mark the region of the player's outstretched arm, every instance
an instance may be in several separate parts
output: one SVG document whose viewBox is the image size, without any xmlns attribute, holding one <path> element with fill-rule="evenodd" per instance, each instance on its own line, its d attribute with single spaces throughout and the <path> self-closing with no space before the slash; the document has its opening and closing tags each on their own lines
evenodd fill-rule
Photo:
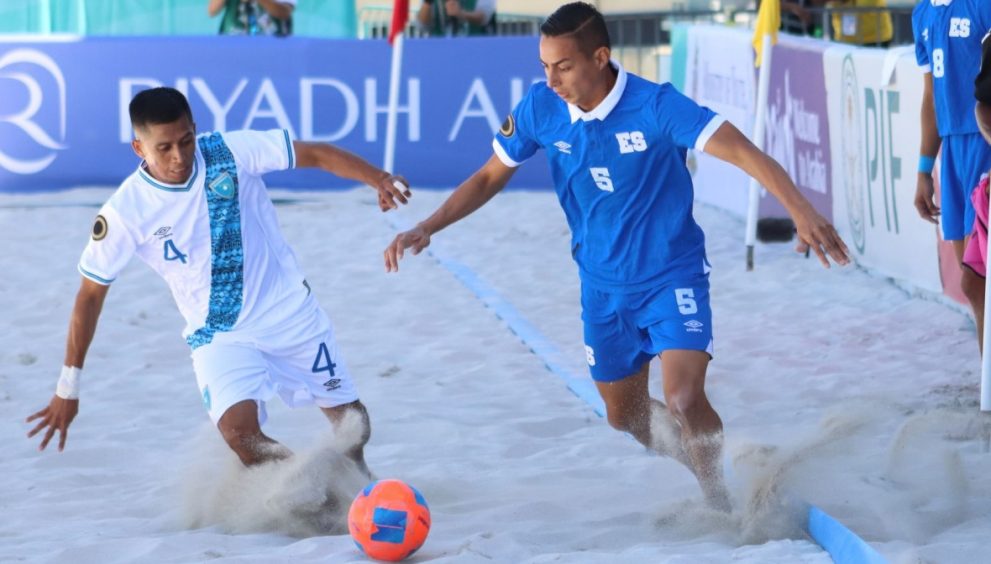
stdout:
<svg viewBox="0 0 991 564">
<path fill-rule="evenodd" d="M 98 320 L 109 286 L 98 284 L 84 277 L 77 295 L 70 321 L 62 379 L 60 379 L 56 394 L 52 398 L 48 406 L 28 417 L 25 422 L 40 421 L 27 435 L 30 439 L 40 432 L 45 431 L 39 450 L 44 450 L 57 431 L 59 435 L 58 451 L 63 451 L 67 437 L 67 429 L 78 412 L 79 403 L 78 394 L 78 374 L 83 365 L 88 348 L 92 341 Z M 69 376 L 68 373 L 74 368 L 75 372 Z"/>
<path fill-rule="evenodd" d="M 504 187 L 517 169 L 506 166 L 497 156 L 493 155 L 486 164 L 460 185 L 444 203 L 428 218 L 412 229 L 398 234 L 384 252 L 386 272 L 398 271 L 398 264 L 407 248 L 411 248 L 414 255 L 418 254 L 429 245 L 431 235 L 469 215 L 482 206 Z"/>
<path fill-rule="evenodd" d="M 940 147 L 941 140 L 939 136 L 935 112 L 933 89 L 933 78 L 931 73 L 924 73 L 924 87 L 920 114 L 921 136 L 920 157 L 924 159 L 935 159 Z M 936 225 L 941 208 L 936 204 L 932 168 L 934 162 L 931 160 L 926 163 L 920 163 L 920 168 L 917 175 L 917 187 L 914 204 L 921 218 Z"/>
<path fill-rule="evenodd" d="M 827 256 L 840 265 L 849 263 L 849 250 L 829 221 L 820 215 L 797 188 L 779 163 L 758 149 L 731 123 L 725 121 L 705 145 L 705 152 L 738 167 L 762 184 L 781 202 L 793 219 L 800 242 L 798 251 L 803 252 L 810 246 L 827 269 L 830 265 Z"/>
<path fill-rule="evenodd" d="M 401 176 L 392 175 L 378 168 L 356 155 L 345 150 L 329 144 L 294 141 L 293 146 L 296 156 L 296 168 L 318 168 L 335 175 L 364 183 L 377 191 L 380 209 L 384 212 L 398 207 L 396 201 L 406 205 L 411 194 L 408 181 Z"/>
</svg>

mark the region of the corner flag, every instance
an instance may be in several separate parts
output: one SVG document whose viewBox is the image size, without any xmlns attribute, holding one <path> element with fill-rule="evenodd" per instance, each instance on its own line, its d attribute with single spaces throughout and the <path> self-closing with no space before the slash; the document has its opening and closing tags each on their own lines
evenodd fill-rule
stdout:
<svg viewBox="0 0 991 564">
<path fill-rule="evenodd" d="M 770 45 L 776 44 L 778 30 L 781 24 L 780 9 L 780 0 L 761 0 L 756 23 L 752 42 L 756 53 L 755 60 L 755 66 L 760 67 L 763 59 L 763 40 L 765 35 L 770 35 Z"/>
<path fill-rule="evenodd" d="M 409 12 L 409 0 L 394 0 L 393 10 L 388 38 L 389 42 L 392 46 L 386 131 L 384 160 L 382 168 L 391 174 L 394 170 L 395 148 L 399 94 L 404 34 Z"/>
<path fill-rule="evenodd" d="M 752 42 L 755 50 L 754 65 L 759 68 L 755 118 L 752 142 L 761 151 L 765 145 L 765 134 L 771 61 L 773 52 L 772 46 L 777 42 L 777 32 L 780 25 L 780 0 L 761 0 Z M 754 267 L 754 256 L 760 196 L 760 184 L 752 176 L 750 180 L 745 238 L 746 252 L 746 269 L 751 272 Z"/>
<path fill-rule="evenodd" d="M 403 33 L 405 27 L 408 19 L 409 9 L 409 0 L 394 0 L 394 3 L 388 39 L 389 43 L 392 44 L 396 35 Z"/>
</svg>

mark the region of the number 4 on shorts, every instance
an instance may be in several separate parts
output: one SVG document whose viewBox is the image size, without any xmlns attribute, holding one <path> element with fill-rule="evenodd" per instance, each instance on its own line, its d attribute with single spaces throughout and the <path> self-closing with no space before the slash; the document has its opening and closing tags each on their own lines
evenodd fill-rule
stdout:
<svg viewBox="0 0 991 564">
<path fill-rule="evenodd" d="M 331 360 L 328 348 L 325 343 L 320 343 L 318 352 L 312 368 L 312 373 L 318 373 L 324 371 L 328 372 L 331 377 L 335 376 L 335 371 L 336 365 Z M 322 362 L 324 366 L 320 366 Z"/>
<path fill-rule="evenodd" d="M 337 389 L 340 385 L 340 379 L 335 378 L 335 372 L 336 364 L 332 362 L 328 349 L 325 343 L 320 343 L 317 355 L 313 363 L 312 372 L 317 373 L 327 371 L 330 377 L 323 385 L 329 390 Z"/>
</svg>

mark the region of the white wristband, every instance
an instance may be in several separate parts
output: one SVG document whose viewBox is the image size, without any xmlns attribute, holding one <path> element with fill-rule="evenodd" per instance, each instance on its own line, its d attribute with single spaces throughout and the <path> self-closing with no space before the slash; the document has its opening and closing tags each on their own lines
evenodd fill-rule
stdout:
<svg viewBox="0 0 991 564">
<path fill-rule="evenodd" d="M 56 395 L 62 399 L 75 400 L 79 399 L 79 390 L 81 373 L 81 369 L 77 367 L 62 366 L 60 377 L 57 384 Z"/>
</svg>

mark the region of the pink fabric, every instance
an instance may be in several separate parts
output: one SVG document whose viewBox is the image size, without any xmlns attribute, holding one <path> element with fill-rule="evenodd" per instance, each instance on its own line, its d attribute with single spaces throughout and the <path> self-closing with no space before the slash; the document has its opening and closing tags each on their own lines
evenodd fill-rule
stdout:
<svg viewBox="0 0 991 564">
<path fill-rule="evenodd" d="M 986 277 L 986 263 L 988 239 L 988 232 L 987 227 L 988 223 L 989 201 L 988 191 L 989 187 L 989 179 L 988 175 L 983 175 L 979 184 L 972 192 L 971 197 L 975 211 L 975 219 L 972 233 L 963 256 L 963 263 L 982 277 Z"/>
</svg>

